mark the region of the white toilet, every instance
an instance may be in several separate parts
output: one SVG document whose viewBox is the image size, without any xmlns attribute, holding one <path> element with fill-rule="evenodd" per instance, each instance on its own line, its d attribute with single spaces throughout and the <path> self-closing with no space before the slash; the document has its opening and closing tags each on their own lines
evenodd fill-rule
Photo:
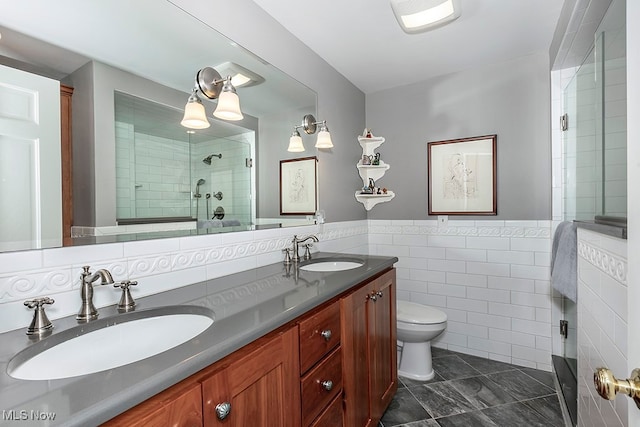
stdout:
<svg viewBox="0 0 640 427">
<path fill-rule="evenodd" d="M 410 302 L 397 300 L 397 340 L 403 342 L 401 358 L 398 375 L 420 381 L 426 381 L 434 378 L 435 374 L 432 367 L 431 340 L 435 338 L 446 329 L 447 314 L 433 307 Z"/>
</svg>

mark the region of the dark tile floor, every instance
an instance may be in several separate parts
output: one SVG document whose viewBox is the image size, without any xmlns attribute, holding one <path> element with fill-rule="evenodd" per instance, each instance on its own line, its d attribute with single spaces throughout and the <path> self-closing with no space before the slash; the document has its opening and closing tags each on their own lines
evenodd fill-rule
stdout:
<svg viewBox="0 0 640 427">
<path fill-rule="evenodd" d="M 517 366 L 441 349 L 433 348 L 433 365 L 436 376 L 432 381 L 420 382 L 401 377 L 397 393 L 382 419 L 379 426 L 386 427 L 398 426 L 407 427 L 535 427 L 563 427 L 564 423 L 561 409 L 551 373 Z"/>
</svg>

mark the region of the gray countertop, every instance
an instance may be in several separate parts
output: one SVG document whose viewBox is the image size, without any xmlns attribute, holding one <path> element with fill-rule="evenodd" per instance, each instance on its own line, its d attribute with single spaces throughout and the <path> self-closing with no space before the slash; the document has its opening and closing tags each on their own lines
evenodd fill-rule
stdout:
<svg viewBox="0 0 640 427">
<path fill-rule="evenodd" d="M 278 263 L 199 283 L 142 298 L 137 301 L 136 311 L 173 305 L 189 305 L 210 308 L 215 314 L 215 322 L 200 335 L 178 346 L 157 355 L 120 367 L 92 374 L 66 379 L 39 381 L 14 379 L 7 374 L 7 366 L 14 355 L 34 344 L 25 334 L 25 328 L 0 334 L 0 362 L 2 366 L 0 377 L 0 425 L 59 425 L 80 426 L 97 425 L 108 420 L 217 361 L 247 344 L 289 322 L 374 275 L 392 266 L 399 259 L 390 257 L 325 253 L 317 253 L 310 262 L 316 262 L 322 259 L 357 259 L 364 263 L 361 267 L 349 270 L 330 272 L 311 272 Z M 54 321 L 55 329 L 50 337 L 77 326 L 74 316 Z M 99 309 L 101 319 L 109 317 L 117 321 L 118 314 L 114 306 Z M 38 415 L 55 413 L 54 421 L 35 421 Z"/>
</svg>

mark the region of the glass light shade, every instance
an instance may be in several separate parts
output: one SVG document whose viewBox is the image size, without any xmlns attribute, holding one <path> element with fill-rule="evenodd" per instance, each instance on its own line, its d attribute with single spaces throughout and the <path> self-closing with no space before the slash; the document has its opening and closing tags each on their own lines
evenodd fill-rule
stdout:
<svg viewBox="0 0 640 427">
<path fill-rule="evenodd" d="M 220 94 L 218 100 L 217 107 L 213 114 L 216 117 L 225 120 L 235 121 L 243 119 L 243 115 L 240 109 L 239 98 L 237 94 L 231 91 L 223 91 Z"/>
<path fill-rule="evenodd" d="M 320 130 L 318 134 L 317 139 L 315 146 L 317 148 L 331 148 L 334 146 L 333 145 L 330 134 L 328 130 Z"/>
<path fill-rule="evenodd" d="M 193 129 L 203 129 L 208 128 L 210 124 L 206 116 L 205 108 L 202 103 L 198 100 L 191 100 L 191 97 L 185 106 L 185 112 L 181 124 L 182 126 Z"/>
<path fill-rule="evenodd" d="M 293 134 L 290 138 L 289 146 L 287 150 L 287 151 L 292 152 L 301 152 L 305 151 L 302 140 L 301 136 L 298 134 L 299 135 Z"/>
</svg>

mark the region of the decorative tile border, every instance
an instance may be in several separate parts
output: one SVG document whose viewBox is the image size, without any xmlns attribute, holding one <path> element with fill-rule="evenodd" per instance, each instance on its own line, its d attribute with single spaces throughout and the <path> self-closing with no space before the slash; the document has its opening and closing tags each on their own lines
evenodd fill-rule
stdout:
<svg viewBox="0 0 640 427">
<path fill-rule="evenodd" d="M 277 236 L 259 239 L 261 234 L 273 236 L 274 230 L 254 231 L 254 240 L 224 244 L 213 244 L 209 247 L 160 253 L 143 256 L 92 262 L 96 267 L 109 269 L 115 277 L 125 277 L 136 280 L 148 276 L 154 276 L 236 259 L 256 256 L 280 251 L 291 244 L 291 236 L 297 232 L 295 228 L 281 229 Z M 8 273 L 0 276 L 0 304 L 9 302 L 18 301 L 46 294 L 52 295 L 57 293 L 66 292 L 79 287 L 80 267 L 73 264 L 71 257 L 69 264 L 45 269 L 21 271 L 14 274 Z M 316 233 L 321 243 L 325 241 L 338 240 L 368 233 L 367 221 L 352 221 L 350 222 L 325 224 L 320 233 Z M 306 235 L 309 231 L 308 226 L 297 231 Z"/>
<path fill-rule="evenodd" d="M 549 226 L 511 226 L 507 225 L 485 226 L 450 225 L 446 227 L 417 225 L 392 225 L 377 224 L 373 221 L 368 232 L 380 234 L 398 234 L 421 235 L 448 236 L 498 237 L 548 238 L 550 237 L 551 230 Z M 449 224 L 456 223 L 452 220 Z M 538 221 L 530 221 L 534 224 Z M 468 221 L 462 221 L 461 222 L 468 223 Z M 488 221 L 482 221 L 484 224 Z"/>
<path fill-rule="evenodd" d="M 583 241 L 578 241 L 578 255 L 603 272 L 624 285 L 627 285 L 627 260 L 619 256 L 610 253 L 600 248 L 592 246 Z"/>
</svg>

